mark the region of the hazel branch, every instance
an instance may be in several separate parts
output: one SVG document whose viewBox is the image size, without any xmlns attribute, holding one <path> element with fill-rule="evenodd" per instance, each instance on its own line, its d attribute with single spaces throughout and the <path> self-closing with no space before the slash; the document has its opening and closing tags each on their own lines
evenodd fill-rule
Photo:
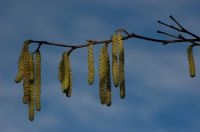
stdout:
<svg viewBox="0 0 200 132">
<path fill-rule="evenodd" d="M 177 26 L 167 24 L 161 21 L 158 21 L 158 23 L 172 29 L 177 31 L 180 32 L 191 35 L 191 36 L 195 38 L 185 38 L 184 36 L 180 35 L 174 35 L 158 30 L 157 33 L 169 36 L 175 39 L 167 39 L 169 40 L 153 38 L 140 35 L 134 33 L 130 33 L 124 29 L 119 29 L 114 32 L 116 32 L 120 31 L 126 35 L 122 37 L 122 40 L 133 39 L 139 39 L 154 42 L 159 43 L 164 45 L 174 43 L 182 43 L 187 42 L 191 43 L 195 45 L 200 45 L 200 37 L 195 34 L 192 33 L 186 29 L 172 16 L 170 16 L 170 19 L 172 19 L 172 21 L 176 23 L 178 27 L 175 27 Z M 79 44 L 68 44 L 51 42 L 47 41 L 29 40 L 28 40 L 30 44 L 38 44 L 38 46 L 34 53 L 40 49 L 42 45 L 56 46 L 70 48 L 70 52 L 71 52 L 76 49 L 87 47 L 88 47 L 91 42 L 93 45 L 102 44 L 108 43 L 106 44 L 108 44 L 112 42 L 111 38 L 106 40 L 87 40 L 87 43 Z"/>
<path fill-rule="evenodd" d="M 154 42 L 160 43 L 164 45 L 172 43 L 176 43 L 191 42 L 200 42 L 200 39 L 177 39 L 165 40 L 152 38 L 143 36 L 133 33 L 127 35 L 123 37 L 122 36 L 122 40 L 133 39 L 133 38 L 138 39 Z M 79 48 L 88 47 L 89 45 L 89 43 L 83 44 L 78 44 L 74 45 L 61 43 L 58 43 L 46 41 L 30 40 L 29 39 L 30 43 L 30 44 L 34 44 L 35 43 L 39 45 L 37 49 L 36 50 L 36 51 L 39 50 L 42 45 L 46 45 L 55 46 L 71 48 L 72 51 Z M 94 40 L 86 40 L 89 42 L 93 42 L 93 45 L 102 44 L 108 43 L 108 44 L 112 42 L 112 40 L 110 39 L 106 40 L 102 40 L 100 41 Z"/>
</svg>

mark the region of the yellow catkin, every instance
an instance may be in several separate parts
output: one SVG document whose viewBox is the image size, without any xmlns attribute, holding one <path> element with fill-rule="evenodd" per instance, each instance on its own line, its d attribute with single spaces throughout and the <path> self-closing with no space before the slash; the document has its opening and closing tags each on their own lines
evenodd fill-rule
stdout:
<svg viewBox="0 0 200 132">
<path fill-rule="evenodd" d="M 24 61 L 24 55 L 27 51 L 28 53 L 29 45 L 29 41 L 25 41 L 20 55 L 18 62 L 18 72 L 16 76 L 15 81 L 17 83 L 21 82 L 22 78 L 23 80 L 23 76 L 24 72 L 23 74 L 24 68 L 24 63 L 23 65 Z"/>
<path fill-rule="evenodd" d="M 115 33 L 112 37 L 112 74 L 113 82 L 115 87 L 118 87 L 119 83 L 119 74 L 118 59 L 118 49 L 117 36 Z"/>
<path fill-rule="evenodd" d="M 68 53 L 69 52 L 64 52 L 62 57 L 63 61 L 64 69 L 64 74 L 62 82 L 62 89 L 64 93 L 66 93 L 69 87 L 69 71 L 70 73 L 69 68 Z"/>
<path fill-rule="evenodd" d="M 63 84 L 64 84 L 64 77 L 65 73 L 64 62 L 64 58 L 62 55 L 62 58 L 59 64 L 58 78 L 61 84 L 62 92 L 65 93 L 65 89 L 66 89 Z M 64 55 L 64 54 L 63 53 L 63 55 Z"/>
<path fill-rule="evenodd" d="M 18 72 L 16 76 L 15 81 L 16 83 L 20 83 L 23 78 L 23 59 L 21 58 L 23 58 L 21 54 L 19 59 L 18 66 Z"/>
<path fill-rule="evenodd" d="M 91 42 L 88 47 L 88 84 L 91 85 L 93 84 L 94 80 L 95 69 L 94 68 L 94 56 L 93 49 L 93 45 Z"/>
<path fill-rule="evenodd" d="M 119 78 L 120 92 L 120 97 L 123 99 L 125 96 L 125 80 L 124 65 L 124 48 L 122 39 L 122 35 L 121 32 L 118 32 L 118 36 L 117 34 L 118 38 L 117 36 L 119 48 Z"/>
<path fill-rule="evenodd" d="M 23 88 L 24 90 L 23 103 L 26 104 L 29 102 L 29 98 L 30 86 L 30 70 L 29 55 L 30 54 L 28 50 L 29 49 L 26 49 L 23 54 L 24 54 L 23 57 Z"/>
<path fill-rule="evenodd" d="M 33 82 L 34 82 L 35 78 L 35 74 L 34 63 L 34 58 L 33 54 L 29 54 L 29 67 L 30 77 L 30 81 Z"/>
<path fill-rule="evenodd" d="M 189 67 L 190 77 L 195 77 L 196 74 L 195 69 L 195 63 L 193 53 L 193 46 L 188 46 L 187 50 L 188 56 Z"/>
<path fill-rule="evenodd" d="M 66 93 L 67 98 L 68 97 L 71 97 L 72 93 L 72 75 L 71 64 L 70 59 L 70 55 L 69 53 L 67 57 L 68 65 L 68 70 L 69 68 L 68 77 L 69 77 L 68 81 L 69 79 L 68 84 L 69 82 L 68 87 Z"/>
<path fill-rule="evenodd" d="M 41 110 L 41 55 L 40 51 L 38 51 L 36 52 L 35 61 L 35 100 L 36 110 L 39 111 Z"/>
<path fill-rule="evenodd" d="M 105 90 L 106 104 L 107 106 L 111 106 L 111 86 L 110 71 L 110 63 L 108 50 L 106 45 L 105 60 L 106 58 L 106 66 L 105 71 L 106 69 L 105 83 Z"/>
<path fill-rule="evenodd" d="M 101 104 L 105 104 L 106 102 L 105 90 L 105 86 L 106 70 L 106 60 L 105 56 L 106 52 L 106 44 L 103 44 L 105 45 L 101 48 L 100 52 L 99 63 L 99 92 Z"/>
<path fill-rule="evenodd" d="M 29 120 L 32 121 L 34 120 L 34 113 L 35 109 L 34 104 L 34 83 L 30 83 L 30 92 L 29 105 Z"/>
</svg>

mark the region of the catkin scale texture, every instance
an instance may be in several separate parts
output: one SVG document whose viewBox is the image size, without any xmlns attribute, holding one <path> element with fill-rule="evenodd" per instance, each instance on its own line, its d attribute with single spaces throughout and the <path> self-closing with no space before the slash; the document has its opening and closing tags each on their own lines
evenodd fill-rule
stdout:
<svg viewBox="0 0 200 132">
<path fill-rule="evenodd" d="M 22 78 L 23 80 L 24 68 L 24 57 L 25 53 L 27 53 L 29 49 L 29 42 L 27 41 L 25 41 L 21 52 L 20 55 L 18 62 L 18 72 L 16 76 L 15 81 L 17 83 L 21 82 Z"/>
<path fill-rule="evenodd" d="M 64 86 L 64 81 L 65 71 L 64 62 L 64 58 L 62 55 L 62 58 L 59 64 L 59 68 L 58 77 L 61 84 L 62 92 L 65 93 L 66 88 L 65 87 L 67 86 Z"/>
<path fill-rule="evenodd" d="M 67 58 L 68 64 L 68 66 L 69 72 L 67 73 L 69 78 L 67 79 L 69 80 L 68 83 L 68 87 L 66 92 L 66 96 L 69 97 L 71 97 L 72 93 L 72 75 L 71 64 L 70 59 L 70 55 L 69 53 Z"/>
<path fill-rule="evenodd" d="M 124 65 L 124 48 L 122 39 L 122 35 L 120 31 L 117 36 L 119 48 L 119 78 L 120 92 L 120 97 L 123 99 L 125 96 L 125 80 Z"/>
<path fill-rule="evenodd" d="M 105 104 L 106 102 L 105 88 L 106 72 L 107 72 L 106 69 L 106 59 L 105 55 L 106 51 L 106 44 L 104 44 L 100 51 L 99 64 L 99 90 L 100 100 L 101 104 Z"/>
<path fill-rule="evenodd" d="M 34 120 L 34 112 L 35 108 L 34 104 L 35 106 L 34 101 L 34 83 L 31 83 L 30 86 L 30 92 L 29 105 L 29 120 L 32 121 Z"/>
<path fill-rule="evenodd" d="M 93 49 L 93 45 L 91 42 L 88 47 L 88 84 L 91 85 L 93 84 L 94 80 L 94 76 L 95 72 L 94 67 L 94 56 Z"/>
<path fill-rule="evenodd" d="M 107 47 L 107 44 L 106 47 L 105 57 L 106 61 L 105 59 L 106 66 L 105 71 L 106 69 L 105 83 L 105 92 L 106 104 L 107 106 L 111 106 L 111 85 L 110 70 L 110 64 L 109 55 Z"/>
<path fill-rule="evenodd" d="M 27 51 L 25 51 L 23 57 L 23 62 L 24 60 L 23 65 L 23 88 L 24 90 L 23 103 L 26 104 L 29 102 L 29 98 L 30 86 L 30 69 L 29 56 L 29 52 Z"/>
<path fill-rule="evenodd" d="M 68 89 L 69 87 L 69 71 L 70 73 L 69 65 L 68 56 L 68 52 L 64 52 L 63 55 L 63 59 L 62 57 L 63 61 L 64 69 L 64 74 L 62 84 L 62 88 L 65 93 Z"/>
<path fill-rule="evenodd" d="M 30 77 L 30 81 L 33 82 L 34 82 L 35 78 L 35 74 L 34 63 L 34 58 L 33 54 L 29 54 L 29 65 Z"/>
<path fill-rule="evenodd" d="M 23 61 L 22 57 L 23 59 L 22 54 L 19 59 L 18 66 L 18 72 L 16 76 L 15 81 L 16 83 L 20 83 L 23 78 Z"/>
<path fill-rule="evenodd" d="M 36 52 L 35 61 L 35 100 L 36 110 L 39 111 L 41 110 L 41 55 L 40 51 L 38 51 Z"/>
<path fill-rule="evenodd" d="M 118 59 L 118 49 L 117 36 L 115 33 L 112 37 L 112 74 L 113 82 L 115 87 L 118 87 L 119 83 L 119 74 Z"/>
<path fill-rule="evenodd" d="M 190 77 L 195 77 L 196 73 L 195 68 L 195 63 L 193 53 L 193 47 L 192 46 L 188 46 L 187 50 L 188 56 L 189 67 Z"/>
</svg>

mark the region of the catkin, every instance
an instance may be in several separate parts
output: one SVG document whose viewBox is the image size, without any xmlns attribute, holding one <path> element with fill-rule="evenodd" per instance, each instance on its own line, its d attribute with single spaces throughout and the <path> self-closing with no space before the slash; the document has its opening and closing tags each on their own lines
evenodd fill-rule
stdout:
<svg viewBox="0 0 200 132">
<path fill-rule="evenodd" d="M 33 54 L 29 54 L 29 67 L 30 77 L 30 81 L 33 82 L 34 82 L 35 76 L 34 62 L 34 58 Z"/>
<path fill-rule="evenodd" d="M 105 71 L 106 69 L 105 83 L 105 92 L 106 104 L 107 106 L 111 106 L 111 86 L 110 71 L 110 63 L 108 49 L 107 48 L 107 44 L 106 47 L 105 57 L 106 61 L 105 59 L 106 63 L 106 66 Z"/>
<path fill-rule="evenodd" d="M 195 63 L 193 53 L 193 46 L 188 46 L 187 50 L 188 56 L 189 67 L 190 77 L 195 77 L 196 74 L 195 69 Z"/>
<path fill-rule="evenodd" d="M 68 81 L 69 79 L 68 83 L 68 87 L 66 92 L 66 96 L 69 97 L 71 97 L 72 93 L 72 73 L 70 59 L 70 55 L 69 53 L 67 57 L 68 65 L 67 64 L 69 72 L 67 73 L 69 78 Z"/>
<path fill-rule="evenodd" d="M 64 61 L 63 62 L 64 58 L 62 55 L 62 58 L 59 64 L 59 68 L 58 77 L 61 84 L 62 91 L 64 94 L 65 90 L 64 85 L 63 86 L 64 82 L 64 76 L 65 74 Z"/>
<path fill-rule="evenodd" d="M 93 49 L 93 45 L 91 42 L 88 47 L 88 84 L 91 85 L 93 84 L 94 80 L 95 69 L 94 68 L 94 56 Z"/>
<path fill-rule="evenodd" d="M 38 51 L 36 52 L 35 61 L 35 100 L 36 110 L 39 111 L 40 111 L 41 107 L 41 96 L 40 98 L 41 94 L 41 55 L 40 51 Z"/>
<path fill-rule="evenodd" d="M 122 39 L 122 35 L 121 32 L 118 32 L 117 37 L 118 35 L 117 40 L 118 38 L 119 52 L 119 81 L 120 85 L 119 83 L 120 87 L 120 97 L 123 99 L 125 96 L 125 77 L 124 73 L 125 75 L 124 70 L 124 48 Z"/>
<path fill-rule="evenodd" d="M 24 68 L 24 63 L 23 65 L 24 61 L 24 56 L 27 51 L 28 53 L 29 47 L 29 41 L 25 41 L 20 55 L 18 62 L 18 72 L 16 76 L 15 81 L 17 83 L 21 82 L 22 78 L 23 80 Z"/>
<path fill-rule="evenodd" d="M 115 87 L 118 87 L 119 83 L 119 74 L 118 59 L 118 49 L 117 36 L 115 33 L 112 37 L 112 74 L 113 82 Z"/>
<path fill-rule="evenodd" d="M 15 81 L 16 83 L 20 83 L 23 78 L 23 58 L 22 60 L 23 56 L 21 54 L 19 59 L 18 66 L 18 72 L 16 76 Z"/>
<path fill-rule="evenodd" d="M 28 49 L 25 50 L 23 54 L 24 54 L 23 57 L 23 88 L 24 90 L 23 103 L 26 104 L 29 102 L 29 98 L 30 86 L 30 68 L 29 57 L 30 53 L 29 53 Z"/>
<path fill-rule="evenodd" d="M 62 57 L 63 61 L 64 69 L 64 74 L 62 82 L 62 89 L 64 93 L 66 93 L 69 87 L 69 72 L 70 72 L 69 68 L 68 53 L 69 52 L 64 52 Z"/>
<path fill-rule="evenodd" d="M 99 63 L 99 92 L 101 104 L 105 104 L 106 102 L 105 90 L 105 86 L 106 70 L 106 60 L 105 56 L 106 52 L 106 44 L 103 44 L 105 45 L 101 48 L 100 52 Z"/>
<path fill-rule="evenodd" d="M 34 102 L 34 83 L 30 83 L 30 92 L 29 105 L 29 120 L 32 121 L 34 120 L 34 109 L 35 111 Z"/>
</svg>

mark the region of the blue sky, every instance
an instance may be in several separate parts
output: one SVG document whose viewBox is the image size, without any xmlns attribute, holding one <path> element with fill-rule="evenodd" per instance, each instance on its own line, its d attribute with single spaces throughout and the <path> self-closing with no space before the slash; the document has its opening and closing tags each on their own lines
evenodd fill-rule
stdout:
<svg viewBox="0 0 200 132">
<path fill-rule="evenodd" d="M 124 42 L 125 46 L 126 66 L 125 64 L 126 76 L 126 97 L 123 101 L 119 97 L 119 89 L 113 88 L 113 102 L 111 107 L 105 107 L 100 104 L 98 93 L 98 75 L 96 75 L 95 84 L 92 86 L 87 85 L 87 48 L 80 49 L 72 53 L 71 59 L 73 70 L 73 94 L 71 98 L 67 98 L 61 91 L 60 85 L 57 78 L 58 66 L 59 61 L 64 48 L 45 46 L 41 47 L 42 57 L 42 106 L 41 111 L 36 113 L 34 122 L 28 121 L 28 107 L 22 103 L 22 85 L 14 83 L 14 79 L 17 72 L 17 63 L 23 41 L 27 39 L 44 40 L 69 44 L 85 43 L 87 39 L 101 40 L 110 38 L 111 34 L 118 28 L 123 28 L 130 32 L 134 32 L 142 35 L 165 39 L 166 37 L 156 34 L 157 29 L 165 29 L 157 24 L 157 20 L 162 20 L 170 23 L 168 16 L 173 15 L 187 28 L 196 34 L 200 34 L 199 26 L 200 20 L 199 14 L 200 10 L 198 0 L 105 0 L 98 1 L 90 0 L 84 0 L 80 1 L 76 0 L 58 0 L 54 1 L 40 0 L 0 0 L 0 88 L 0 131 L 3 132 L 41 132 L 45 131 L 52 132 L 58 131 L 83 132 L 93 131 L 98 132 L 105 131 L 124 132 L 187 132 L 189 131 L 196 132 L 200 131 L 200 84 L 199 80 L 200 68 L 200 54 L 197 47 L 195 50 L 195 56 L 197 68 L 197 77 L 192 79 L 189 76 L 186 50 L 187 44 L 175 44 L 164 46 L 154 43 L 141 40 L 133 39 Z M 98 57 L 100 46 L 95 46 L 95 65 L 98 66 Z"/>
</svg>

